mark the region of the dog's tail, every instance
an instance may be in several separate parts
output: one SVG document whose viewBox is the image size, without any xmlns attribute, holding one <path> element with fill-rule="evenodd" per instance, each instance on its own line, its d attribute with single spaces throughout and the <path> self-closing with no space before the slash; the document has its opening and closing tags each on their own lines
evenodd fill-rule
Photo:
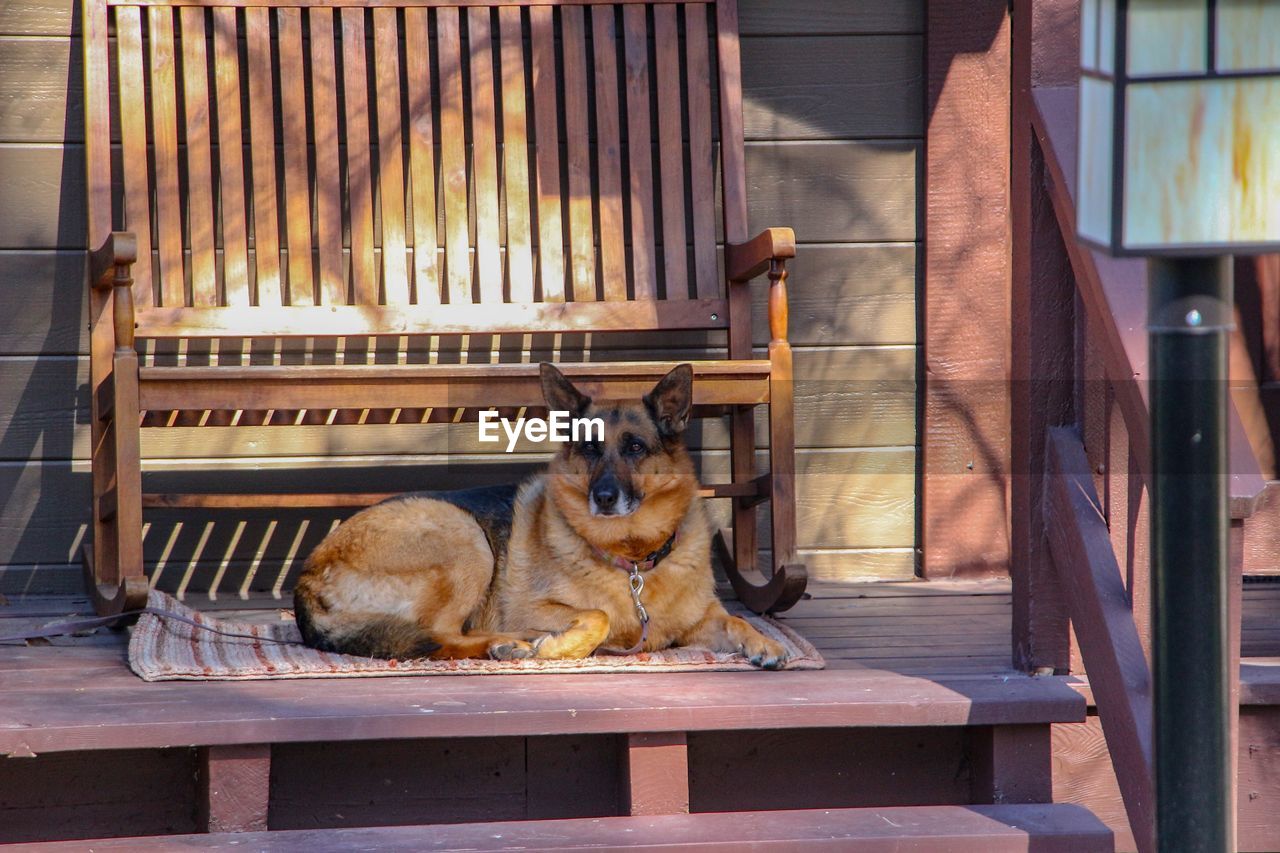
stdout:
<svg viewBox="0 0 1280 853">
<path fill-rule="evenodd" d="M 428 657 L 442 647 L 415 623 L 407 619 L 385 616 L 338 619 L 328 612 L 322 600 L 308 585 L 301 583 L 295 590 L 295 619 L 306 645 L 318 650 L 359 656 L 403 660 Z"/>
</svg>

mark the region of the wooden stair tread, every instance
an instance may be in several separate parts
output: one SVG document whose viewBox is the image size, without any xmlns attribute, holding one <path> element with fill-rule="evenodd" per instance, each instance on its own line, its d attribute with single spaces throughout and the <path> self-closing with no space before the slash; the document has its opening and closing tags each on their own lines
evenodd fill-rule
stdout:
<svg viewBox="0 0 1280 853">
<path fill-rule="evenodd" d="M 217 682 L 142 682 L 127 669 L 121 646 L 98 645 L 69 648 L 0 648 L 0 688 L 7 697 L 0 715 L 0 754 L 30 755 L 57 751 L 276 742 L 653 731 L 744 730 L 805 727 L 1001 725 L 1083 721 L 1085 700 L 1061 679 L 1028 677 L 1015 673 L 920 677 L 873 669 L 836 669 L 819 672 L 753 672 L 414 677 Z"/>
<path fill-rule="evenodd" d="M 1240 689 L 1240 706 L 1280 706 L 1280 656 L 1268 655 L 1246 655 L 1241 658 Z M 1083 697 L 1089 707 L 1096 707 L 1093 689 L 1088 680 L 1087 675 L 1062 676 L 1064 681 Z"/>
<path fill-rule="evenodd" d="M 625 848 L 630 849 L 731 849 L 747 844 L 776 849 L 824 849 L 867 853 L 946 850 L 956 853 L 996 853 L 1034 850 L 1040 853 L 1088 853 L 1114 850 L 1113 834 L 1090 812 L 1079 805 L 930 806 L 717 813 L 465 824 L 234 833 L 61 842 L 28 845 L 30 849 L 47 850 L 248 849 L 270 851 L 314 851 L 340 849 L 419 850 L 473 850 Z"/>
<path fill-rule="evenodd" d="M 1240 701 L 1242 705 L 1280 705 L 1280 657 L 1268 656 L 1266 657 L 1245 657 L 1241 661 Z"/>
<path fill-rule="evenodd" d="M 972 661 L 959 658 L 1008 637 L 1008 612 L 964 618 L 967 644 L 941 645 L 933 630 L 939 610 L 966 603 L 985 613 L 992 602 L 1007 604 L 1007 582 L 822 585 L 785 618 L 827 654 L 830 668 L 822 672 L 448 677 L 246 682 L 241 684 L 185 682 L 144 684 L 126 668 L 124 634 L 104 631 L 88 637 L 58 639 L 53 646 L 0 646 L 0 688 L 7 700 L 0 712 L 0 753 L 110 748 L 123 738 L 142 744 L 201 744 L 251 742 L 255 736 L 282 741 L 588 732 L 738 730 L 836 726 L 951 726 L 1062 722 L 1083 719 L 1084 699 L 1062 678 L 1031 678 L 1008 669 L 1008 646 Z M 41 626 L 56 616 L 85 613 L 89 603 L 80 597 L 14 598 L 0 609 L 0 624 L 10 633 Z M 266 593 L 246 598 L 224 592 L 215 602 L 193 594 L 188 603 L 230 618 L 277 619 L 292 601 Z"/>
</svg>

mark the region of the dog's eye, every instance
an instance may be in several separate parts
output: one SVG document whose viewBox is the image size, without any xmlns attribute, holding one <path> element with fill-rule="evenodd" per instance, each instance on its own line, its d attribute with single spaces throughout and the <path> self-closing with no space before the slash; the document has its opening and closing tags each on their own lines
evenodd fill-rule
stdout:
<svg viewBox="0 0 1280 853">
<path fill-rule="evenodd" d="M 581 444 L 578 449 L 580 454 L 585 458 L 589 459 L 593 459 L 600 456 L 600 448 L 598 442 L 591 441 Z"/>
<path fill-rule="evenodd" d="M 626 444 L 625 452 L 630 455 L 643 455 L 647 450 L 646 444 L 636 438 Z"/>
</svg>

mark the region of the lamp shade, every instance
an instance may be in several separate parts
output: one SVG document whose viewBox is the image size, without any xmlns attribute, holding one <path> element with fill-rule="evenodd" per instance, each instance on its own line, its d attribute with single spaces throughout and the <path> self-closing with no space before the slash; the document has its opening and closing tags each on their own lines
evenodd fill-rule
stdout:
<svg viewBox="0 0 1280 853">
<path fill-rule="evenodd" d="M 1280 252 L 1280 0 L 1082 0 L 1077 189 L 1077 234 L 1083 241 L 1117 255 L 1202 255 Z"/>
</svg>

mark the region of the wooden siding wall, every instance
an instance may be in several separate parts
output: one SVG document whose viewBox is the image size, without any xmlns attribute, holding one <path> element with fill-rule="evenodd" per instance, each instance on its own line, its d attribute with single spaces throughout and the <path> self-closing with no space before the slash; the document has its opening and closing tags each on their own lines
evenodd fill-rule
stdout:
<svg viewBox="0 0 1280 853">
<path fill-rule="evenodd" d="M 795 356 L 801 552 L 816 578 L 906 578 L 915 572 L 917 535 L 917 310 L 924 42 L 924 0 L 794 0 L 741 0 L 744 105 L 752 228 L 792 225 L 802 245 L 790 279 Z M 88 516 L 88 398 L 83 266 L 85 241 L 82 75 L 78 4 L 73 0 L 5 0 L 0 3 L 0 593 L 72 591 L 80 584 L 75 560 Z M 165 490 L 200 484 L 233 491 L 251 476 L 296 489 L 368 489 L 373 475 L 389 489 L 433 488 L 507 479 L 539 462 L 536 452 L 503 458 L 501 466 L 475 442 L 475 427 L 388 425 L 357 432 L 345 427 L 172 429 L 144 434 L 148 489 Z M 167 588 L 287 589 L 280 561 L 301 556 L 334 519 L 276 519 L 259 512 L 206 517 L 155 515 L 146 536 L 147 558 Z M 707 479 L 727 473 L 727 429 L 708 421 L 693 434 Z M 672 357 L 717 354 L 716 339 L 690 340 Z M 755 343 L 766 343 L 762 311 Z"/>
</svg>

